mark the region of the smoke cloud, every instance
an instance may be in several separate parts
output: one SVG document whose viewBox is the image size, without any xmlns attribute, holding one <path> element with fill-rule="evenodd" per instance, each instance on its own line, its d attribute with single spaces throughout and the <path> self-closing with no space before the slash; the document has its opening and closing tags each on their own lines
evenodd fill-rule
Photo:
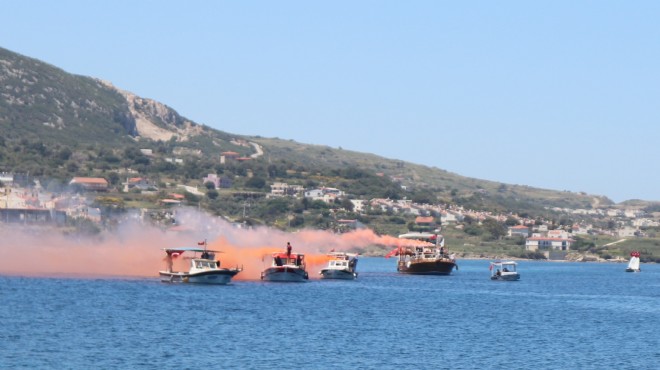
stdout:
<svg viewBox="0 0 660 370">
<path fill-rule="evenodd" d="M 93 237 L 71 236 L 53 228 L 5 225 L 0 230 L 0 274 L 28 276 L 91 277 L 158 277 L 158 271 L 166 269 L 163 248 L 192 247 L 206 239 L 209 249 L 223 251 L 215 256 L 221 260 L 221 267 L 243 267 L 243 271 L 235 276 L 234 280 L 258 280 L 262 270 L 271 265 L 271 253 L 285 251 L 287 241 L 292 244 L 294 253 L 305 253 L 310 277 L 316 277 L 327 260 L 326 254 L 331 251 L 356 251 L 376 244 L 387 248 L 419 244 L 413 241 L 389 236 L 378 236 L 370 230 L 361 230 L 340 234 L 317 230 L 307 230 L 291 233 L 265 227 L 248 229 L 235 227 L 224 220 L 192 210 L 178 211 L 177 220 L 182 226 L 167 230 L 147 225 L 135 219 L 121 222 L 116 229 Z M 175 270 L 187 271 L 187 259 L 179 257 L 174 262 Z"/>
</svg>

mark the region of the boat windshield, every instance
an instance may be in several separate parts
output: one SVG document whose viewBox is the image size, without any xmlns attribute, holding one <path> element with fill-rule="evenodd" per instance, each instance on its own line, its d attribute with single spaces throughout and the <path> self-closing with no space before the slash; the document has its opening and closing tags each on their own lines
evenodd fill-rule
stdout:
<svg viewBox="0 0 660 370">
<path fill-rule="evenodd" d="M 194 260 L 194 266 L 199 269 L 207 269 L 216 268 L 217 266 L 216 261 L 204 260 Z"/>
<path fill-rule="evenodd" d="M 505 272 L 516 272 L 516 265 L 514 264 L 502 264 L 502 271 Z"/>
<path fill-rule="evenodd" d="M 342 260 L 333 260 L 335 261 L 331 261 L 330 266 L 343 267 L 347 267 L 348 265 L 348 261 Z"/>
</svg>

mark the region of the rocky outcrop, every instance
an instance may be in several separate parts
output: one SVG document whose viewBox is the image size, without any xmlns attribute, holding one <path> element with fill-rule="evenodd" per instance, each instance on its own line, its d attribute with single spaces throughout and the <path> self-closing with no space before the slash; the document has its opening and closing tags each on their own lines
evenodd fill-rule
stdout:
<svg viewBox="0 0 660 370">
<path fill-rule="evenodd" d="M 608 261 L 604 259 L 597 255 L 588 253 L 583 253 L 585 254 L 579 253 L 574 252 L 572 253 L 568 253 L 565 258 L 566 261 L 577 262 L 606 262 Z"/>
<path fill-rule="evenodd" d="M 112 89 L 125 98 L 128 105 L 131 119 L 135 122 L 136 136 L 152 140 L 158 140 L 167 141 L 175 137 L 177 141 L 187 141 L 191 136 L 201 134 L 202 127 L 184 118 L 171 108 L 163 104 L 151 99 L 142 98 L 130 92 L 123 90 L 117 88 L 108 81 L 98 80 L 108 88 Z"/>
</svg>

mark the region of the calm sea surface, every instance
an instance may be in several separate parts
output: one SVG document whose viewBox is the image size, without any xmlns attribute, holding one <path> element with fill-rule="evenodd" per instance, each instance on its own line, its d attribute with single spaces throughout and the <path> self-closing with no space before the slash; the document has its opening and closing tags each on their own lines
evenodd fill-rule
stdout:
<svg viewBox="0 0 660 370">
<path fill-rule="evenodd" d="M 272 283 L 236 281 L 227 286 L 165 285 L 154 279 L 79 279 L 33 278 L 0 276 L 0 368 L 111 369 L 206 369 L 481 369 L 485 368 L 544 369 L 660 369 L 660 265 L 642 265 L 642 273 L 626 273 L 624 264 L 520 262 L 521 282 L 490 282 L 487 261 L 459 261 L 460 270 L 449 276 L 408 276 L 395 273 L 395 259 L 363 258 L 358 263 L 359 278 L 355 281 L 313 280 L 307 283 Z"/>
</svg>

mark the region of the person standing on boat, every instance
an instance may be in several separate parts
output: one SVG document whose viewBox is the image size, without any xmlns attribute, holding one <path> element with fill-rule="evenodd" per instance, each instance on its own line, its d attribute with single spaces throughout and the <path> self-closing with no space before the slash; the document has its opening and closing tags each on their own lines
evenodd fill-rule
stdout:
<svg viewBox="0 0 660 370">
<path fill-rule="evenodd" d="M 287 256 L 289 257 L 291 256 L 292 246 L 291 247 L 290 242 L 287 242 Z"/>
</svg>

